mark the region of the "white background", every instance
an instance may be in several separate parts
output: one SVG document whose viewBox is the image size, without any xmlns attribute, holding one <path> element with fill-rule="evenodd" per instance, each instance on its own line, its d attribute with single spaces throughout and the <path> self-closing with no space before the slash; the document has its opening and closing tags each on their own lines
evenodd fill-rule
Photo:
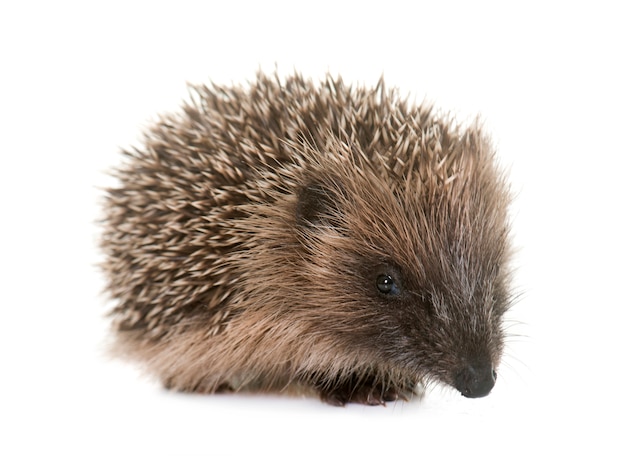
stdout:
<svg viewBox="0 0 626 456">
<path fill-rule="evenodd" d="M 0 11 L 0 454 L 220 455 L 225 454 L 566 454 L 624 454 L 624 355 L 625 198 L 626 14 L 619 2 L 419 2 L 293 2 L 139 2 L 3 2 Z M 282 75 L 295 69 L 315 79 L 328 72 L 355 83 L 373 84 L 383 72 L 388 84 L 419 101 L 427 99 L 467 120 L 480 113 L 491 133 L 518 196 L 512 209 L 517 254 L 516 288 L 524 294 L 511 314 L 513 334 L 495 390 L 485 399 L 467 400 L 448 388 L 435 388 L 422 400 L 374 408 L 356 405 L 336 409 L 311 398 L 240 396 L 192 396 L 168 393 L 128 365 L 106 359 L 102 354 L 107 328 L 103 282 L 96 265 L 100 189 L 109 183 L 104 171 L 119 163 L 119 148 L 139 143 L 141 131 L 162 112 L 175 110 L 186 95 L 186 83 L 246 81 L 260 68 L 271 72 L 276 67 Z"/>
</svg>

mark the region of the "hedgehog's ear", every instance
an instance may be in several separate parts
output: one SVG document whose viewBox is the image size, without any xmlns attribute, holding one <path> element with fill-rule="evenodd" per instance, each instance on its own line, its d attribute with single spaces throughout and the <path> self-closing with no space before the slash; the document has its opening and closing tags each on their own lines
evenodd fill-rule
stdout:
<svg viewBox="0 0 626 456">
<path fill-rule="evenodd" d="M 320 183 L 312 183 L 303 187 L 298 194 L 298 201 L 296 207 L 296 221 L 299 226 L 307 228 L 316 227 L 337 227 L 341 219 L 340 199 L 340 195 L 337 188 L 331 188 Z"/>
</svg>

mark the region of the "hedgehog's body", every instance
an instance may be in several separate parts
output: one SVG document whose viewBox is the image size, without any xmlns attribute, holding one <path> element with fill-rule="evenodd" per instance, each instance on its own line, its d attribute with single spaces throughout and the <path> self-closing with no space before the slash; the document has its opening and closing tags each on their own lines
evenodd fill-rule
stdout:
<svg viewBox="0 0 626 456">
<path fill-rule="evenodd" d="M 502 349 L 502 316 L 508 305 L 506 189 L 494 165 L 491 149 L 475 127 L 463 133 L 424 107 L 412 108 L 380 86 L 373 90 L 351 89 L 334 79 L 317 86 L 296 76 L 282 82 L 261 75 L 249 88 L 198 88 L 196 101 L 180 115 L 162 120 L 149 134 L 142 150 L 134 151 L 119 174 L 120 187 L 109 191 L 104 245 L 109 288 L 118 305 L 114 310 L 119 352 L 141 360 L 171 388 L 209 392 L 238 388 L 275 389 L 299 383 L 317 389 L 323 398 L 334 403 L 357 402 L 378 403 L 411 395 L 419 381 L 434 379 L 454 386 L 467 396 L 478 398 L 491 390 Z"/>
</svg>

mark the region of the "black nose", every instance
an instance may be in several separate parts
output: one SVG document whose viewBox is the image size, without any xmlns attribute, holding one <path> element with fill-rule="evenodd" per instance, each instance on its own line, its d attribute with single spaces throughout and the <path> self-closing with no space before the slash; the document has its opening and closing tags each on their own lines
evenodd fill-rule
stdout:
<svg viewBox="0 0 626 456">
<path fill-rule="evenodd" d="M 460 391 L 463 396 L 470 398 L 477 398 L 486 396 L 492 389 L 495 383 L 497 377 L 496 373 L 491 364 L 479 364 L 477 365 L 470 365 L 459 371 L 455 378 L 454 386 Z"/>
</svg>

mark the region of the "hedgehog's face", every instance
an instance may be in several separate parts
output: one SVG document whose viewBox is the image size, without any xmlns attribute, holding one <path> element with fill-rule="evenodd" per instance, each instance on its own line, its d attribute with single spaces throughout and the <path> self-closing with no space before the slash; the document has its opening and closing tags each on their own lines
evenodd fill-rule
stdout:
<svg viewBox="0 0 626 456">
<path fill-rule="evenodd" d="M 346 348 L 376 357 L 377 363 L 406 372 L 418 379 L 435 379 L 456 387 L 465 397 L 482 397 L 490 392 L 496 380 L 496 370 L 503 348 L 502 317 L 508 306 L 506 263 L 506 224 L 500 206 L 458 208 L 457 203 L 443 205 L 436 211 L 417 198 L 403 198 L 384 185 L 384 181 L 360 182 L 357 176 L 352 182 L 317 183 L 306 186 L 299 195 L 297 218 L 319 280 L 318 285 L 329 290 L 327 300 L 332 303 L 334 317 L 344 321 L 332 324 L 332 330 L 345 338 Z M 474 205 L 483 203 L 477 199 L 462 204 Z M 484 209 L 494 209 L 495 213 L 486 213 Z"/>
<path fill-rule="evenodd" d="M 377 346 L 386 346 L 387 356 L 421 376 L 442 381 L 455 387 L 466 397 L 480 397 L 489 393 L 496 379 L 496 368 L 499 362 L 503 347 L 502 315 L 506 306 L 506 299 L 500 298 L 493 288 L 497 278 L 485 278 L 479 283 L 475 283 L 472 290 L 466 288 L 469 284 L 458 280 L 458 276 L 434 282 L 423 279 L 410 268 L 398 266 L 386 261 L 380 261 L 361 271 L 363 284 L 369 283 L 371 291 L 369 298 L 371 305 L 377 306 L 388 319 L 377 340 Z"/>
<path fill-rule="evenodd" d="M 452 275 L 445 278 L 424 276 L 409 265 L 397 263 L 391 257 L 372 257 L 362 258 L 359 265 L 353 263 L 354 276 L 350 278 L 350 289 L 359 289 L 360 299 L 371 312 L 369 323 L 362 324 L 357 343 L 368 346 L 381 360 L 415 373 L 416 377 L 439 380 L 456 388 L 466 397 L 480 397 L 489 393 L 496 381 L 496 369 L 499 363 L 503 346 L 502 316 L 507 306 L 506 290 L 498 290 L 500 280 L 496 275 L 482 278 L 472 283 L 463 273 L 448 271 Z M 356 295 L 348 299 L 357 303 Z"/>
</svg>

